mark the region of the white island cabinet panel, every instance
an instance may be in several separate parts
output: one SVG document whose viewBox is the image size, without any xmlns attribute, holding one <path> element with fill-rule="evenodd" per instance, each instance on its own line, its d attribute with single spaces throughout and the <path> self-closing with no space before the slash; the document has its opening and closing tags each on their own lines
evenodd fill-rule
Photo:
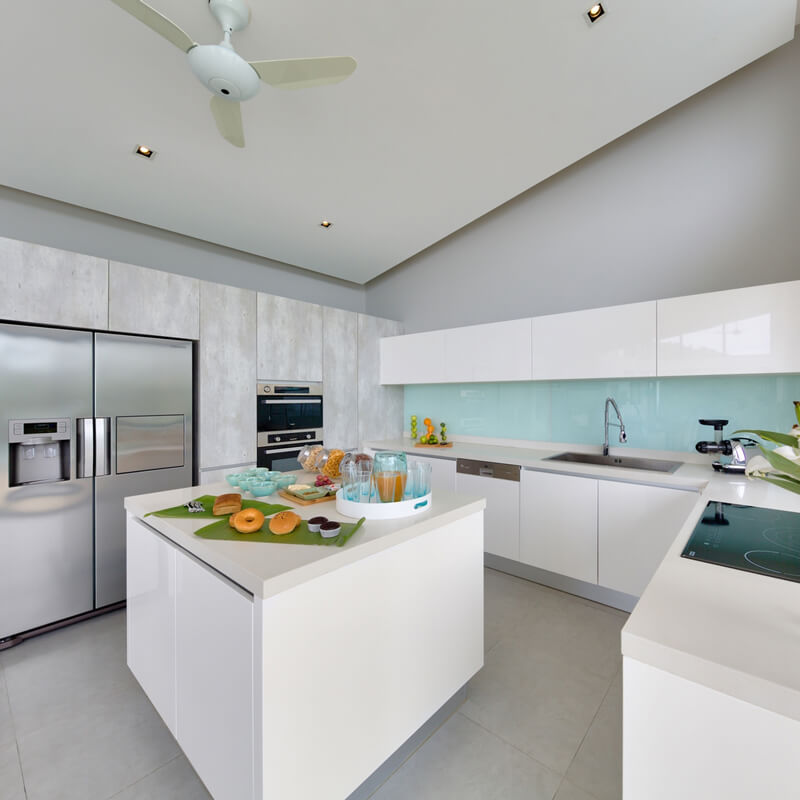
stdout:
<svg viewBox="0 0 800 800">
<path fill-rule="evenodd" d="M 256 292 L 202 281 L 200 298 L 200 334 L 199 359 L 200 433 L 199 466 L 204 469 L 256 462 Z"/>
<path fill-rule="evenodd" d="M 189 277 L 119 262 L 111 261 L 109 265 L 109 329 L 116 331 L 197 340 L 199 336 L 199 305 L 200 281 Z"/>
<path fill-rule="evenodd" d="M 445 331 L 439 330 L 396 336 L 386 336 L 380 340 L 380 384 L 442 383 L 445 379 L 444 374 Z"/>
<path fill-rule="evenodd" d="M 358 375 L 358 313 L 324 306 L 323 311 L 323 377 L 324 397 L 323 416 L 324 440 L 327 447 L 350 449 L 358 447 L 358 408 L 357 397 Z"/>
<path fill-rule="evenodd" d="M 127 535 L 127 610 L 126 614 L 127 664 L 172 734 L 176 735 L 175 654 L 175 548 L 156 533 L 128 514 Z"/>
<path fill-rule="evenodd" d="M 108 329 L 108 260 L 20 241 L 0 237 L 0 319 L 38 324 L 57 325 L 103 330 Z"/>
<path fill-rule="evenodd" d="M 697 492 L 620 482 L 600 481 L 598 505 L 598 581 L 599 585 L 640 597 L 697 501 Z"/>
<path fill-rule="evenodd" d="M 598 483 L 596 479 L 534 471 L 522 470 L 520 491 L 520 562 L 593 584 L 597 584 L 597 509 Z"/>
<path fill-rule="evenodd" d="M 176 552 L 176 661 L 177 741 L 215 800 L 250 800 L 254 795 L 253 635 L 253 598 L 214 571 L 181 552 Z"/>
<path fill-rule="evenodd" d="M 797 345 L 800 328 L 800 280 L 668 299 L 658 301 L 658 372 L 659 376 L 800 372 L 800 349 Z"/>
<path fill-rule="evenodd" d="M 524 381 L 532 379 L 531 358 L 531 319 L 520 319 L 444 330 L 444 360 L 438 366 L 445 382 L 456 382 Z"/>
<path fill-rule="evenodd" d="M 306 302 L 259 292 L 257 302 L 258 380 L 275 381 L 320 382 L 323 378 L 323 306 Z"/>
<path fill-rule="evenodd" d="M 656 376 L 656 302 L 652 301 L 537 317 L 532 320 L 533 380 L 545 380 L 632 377 Z"/>
</svg>

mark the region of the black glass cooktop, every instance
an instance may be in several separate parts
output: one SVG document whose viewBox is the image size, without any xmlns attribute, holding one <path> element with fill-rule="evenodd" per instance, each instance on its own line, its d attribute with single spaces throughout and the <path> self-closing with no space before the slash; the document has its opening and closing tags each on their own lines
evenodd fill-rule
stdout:
<svg viewBox="0 0 800 800">
<path fill-rule="evenodd" d="M 683 557 L 793 581 L 800 582 L 800 513 L 790 512 L 725 503 L 709 502 L 703 516 L 696 526 L 682 553 Z"/>
</svg>

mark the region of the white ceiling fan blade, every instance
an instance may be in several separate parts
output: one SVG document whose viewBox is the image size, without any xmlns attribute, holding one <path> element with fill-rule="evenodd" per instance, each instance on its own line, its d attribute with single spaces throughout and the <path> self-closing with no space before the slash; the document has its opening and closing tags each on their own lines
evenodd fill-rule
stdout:
<svg viewBox="0 0 800 800">
<path fill-rule="evenodd" d="M 219 131 L 228 142 L 240 148 L 245 146 L 240 103 L 235 101 L 231 101 L 216 95 L 211 98 L 210 107 Z"/>
<path fill-rule="evenodd" d="M 111 1 L 172 43 L 184 52 L 188 51 L 197 44 L 177 25 L 141 0 L 111 0 Z"/>
<path fill-rule="evenodd" d="M 249 62 L 264 82 L 280 89 L 300 89 L 336 83 L 343 80 L 353 73 L 358 63 L 352 57 L 322 57 L 316 58 L 259 61 Z"/>
</svg>

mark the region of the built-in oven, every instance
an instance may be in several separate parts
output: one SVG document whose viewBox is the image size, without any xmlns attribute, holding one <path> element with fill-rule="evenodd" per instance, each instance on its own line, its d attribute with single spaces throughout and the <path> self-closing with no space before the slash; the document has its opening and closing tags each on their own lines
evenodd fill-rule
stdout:
<svg viewBox="0 0 800 800">
<path fill-rule="evenodd" d="M 323 444 L 323 396 L 322 383 L 289 384 L 263 383 L 259 382 L 257 386 L 257 465 L 280 471 L 297 470 L 300 466 L 296 457 L 307 444 Z"/>
</svg>

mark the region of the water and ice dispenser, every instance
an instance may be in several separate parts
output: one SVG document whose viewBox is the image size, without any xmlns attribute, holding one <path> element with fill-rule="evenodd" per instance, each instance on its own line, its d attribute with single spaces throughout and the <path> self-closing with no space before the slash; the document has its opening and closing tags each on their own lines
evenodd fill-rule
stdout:
<svg viewBox="0 0 800 800">
<path fill-rule="evenodd" d="M 29 484 L 70 480 L 70 456 L 71 422 L 70 418 L 55 418 L 57 419 L 9 420 L 9 487 Z"/>
</svg>

